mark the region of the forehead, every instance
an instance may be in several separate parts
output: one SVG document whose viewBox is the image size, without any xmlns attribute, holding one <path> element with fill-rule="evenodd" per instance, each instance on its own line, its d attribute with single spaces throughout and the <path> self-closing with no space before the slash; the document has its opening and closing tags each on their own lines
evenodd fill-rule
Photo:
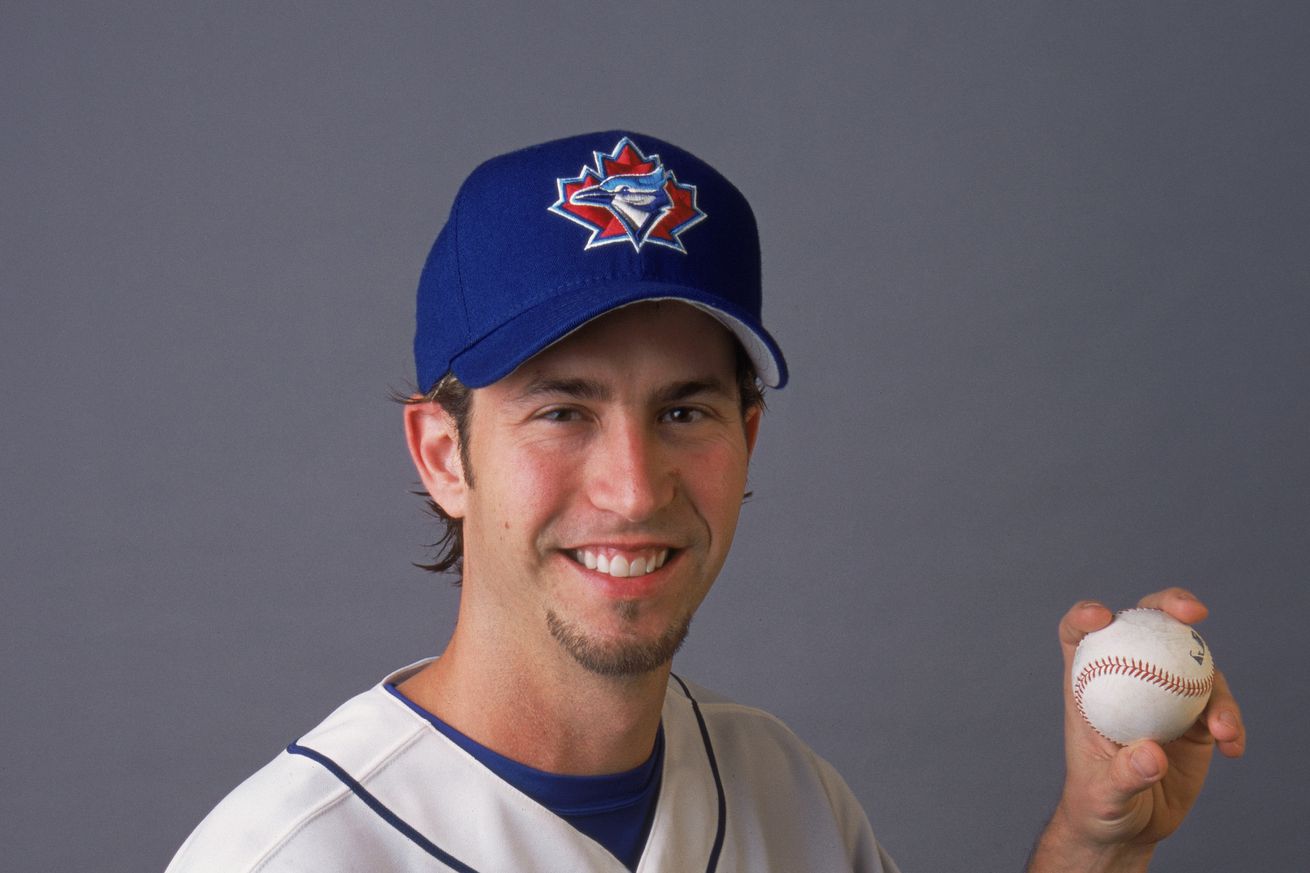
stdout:
<svg viewBox="0 0 1310 873">
<path fill-rule="evenodd" d="M 683 379 L 714 377 L 731 382 L 736 365 L 736 339 L 713 317 L 688 303 L 669 301 L 641 301 L 598 317 L 531 358 L 501 381 L 510 384 L 559 374 L 593 379 L 674 381 Z"/>
</svg>

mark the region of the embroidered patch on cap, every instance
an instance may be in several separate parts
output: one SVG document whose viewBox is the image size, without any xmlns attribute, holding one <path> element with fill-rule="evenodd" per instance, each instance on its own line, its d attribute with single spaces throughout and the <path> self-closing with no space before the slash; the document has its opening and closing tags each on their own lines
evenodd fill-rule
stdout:
<svg viewBox="0 0 1310 873">
<path fill-rule="evenodd" d="M 558 199 L 548 210 L 588 229 L 591 233 L 583 249 L 627 241 L 637 250 L 648 243 L 687 253 L 680 236 L 707 216 L 696 204 L 697 186 L 678 182 L 672 170 L 664 166 L 657 153 L 646 157 L 628 137 L 623 137 L 610 154 L 594 152 L 594 166 L 584 165 L 577 177 L 557 179 Z"/>
</svg>

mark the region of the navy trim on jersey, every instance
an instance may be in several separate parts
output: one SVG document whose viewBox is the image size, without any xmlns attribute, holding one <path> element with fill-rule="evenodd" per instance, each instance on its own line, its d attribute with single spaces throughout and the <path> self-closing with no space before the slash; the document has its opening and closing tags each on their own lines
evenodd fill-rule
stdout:
<svg viewBox="0 0 1310 873">
<path fill-rule="evenodd" d="M 375 813 L 399 832 L 433 857 L 460 873 L 479 873 L 476 869 L 465 864 L 438 847 L 381 802 L 335 761 L 315 750 L 293 742 L 286 748 L 288 753 L 304 756 L 320 764 L 345 785 Z M 681 678 L 671 673 L 671 677 L 676 681 L 689 701 L 697 721 L 716 788 L 718 813 L 715 839 L 705 873 L 715 873 L 725 838 L 726 820 L 726 798 L 720 773 L 709 732 L 697 701 Z"/>
<path fill-rule="evenodd" d="M 706 869 L 707 873 L 712 873 L 716 868 L 725 837 L 726 817 L 726 799 L 720 774 L 709 733 L 698 703 L 683 680 L 675 674 L 670 674 L 679 685 L 690 702 L 702 736 L 709 764 L 713 775 L 718 796 L 718 821 L 715 841 Z"/>
<path fill-rule="evenodd" d="M 285 749 L 288 753 L 304 756 L 320 764 L 344 784 L 375 813 L 394 828 L 430 855 L 460 873 L 479 873 L 475 869 L 463 863 L 438 847 L 381 802 L 337 763 L 321 753 L 293 742 Z"/>
<path fill-rule="evenodd" d="M 386 682 L 383 688 L 492 773 L 562 819 L 609 851 L 630 871 L 637 871 L 654 820 L 661 788 L 665 740 L 663 724 L 658 728 L 653 752 L 642 765 L 622 773 L 590 776 L 563 775 L 537 769 L 507 757 L 477 742 L 406 696 L 394 683 Z"/>
</svg>

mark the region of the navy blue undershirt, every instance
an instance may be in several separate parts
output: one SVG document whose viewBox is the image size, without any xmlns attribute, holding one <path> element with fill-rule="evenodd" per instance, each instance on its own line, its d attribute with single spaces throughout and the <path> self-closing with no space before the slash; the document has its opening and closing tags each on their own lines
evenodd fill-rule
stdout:
<svg viewBox="0 0 1310 873">
<path fill-rule="evenodd" d="M 661 780 L 664 740 L 662 724 L 658 732 L 654 749 L 645 763 L 634 769 L 620 773 L 595 776 L 578 776 L 554 774 L 532 768 L 500 755 L 466 736 L 408 698 L 389 682 L 386 689 L 495 774 L 605 847 L 629 869 L 635 871 L 647 838 L 657 804 Z"/>
</svg>

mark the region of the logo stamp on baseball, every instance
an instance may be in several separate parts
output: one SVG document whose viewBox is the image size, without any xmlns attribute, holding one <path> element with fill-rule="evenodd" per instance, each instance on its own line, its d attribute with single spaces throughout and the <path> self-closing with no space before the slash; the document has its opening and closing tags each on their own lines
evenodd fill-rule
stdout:
<svg viewBox="0 0 1310 873">
<path fill-rule="evenodd" d="M 1071 679 L 1074 699 L 1085 720 L 1105 738 L 1122 745 L 1148 738 L 1164 744 L 1180 736 L 1194 724 L 1209 699 L 1215 677 L 1211 650 L 1199 634 L 1191 627 L 1158 610 L 1141 608 L 1120 611 L 1109 626 L 1085 636 L 1074 654 Z"/>
</svg>

